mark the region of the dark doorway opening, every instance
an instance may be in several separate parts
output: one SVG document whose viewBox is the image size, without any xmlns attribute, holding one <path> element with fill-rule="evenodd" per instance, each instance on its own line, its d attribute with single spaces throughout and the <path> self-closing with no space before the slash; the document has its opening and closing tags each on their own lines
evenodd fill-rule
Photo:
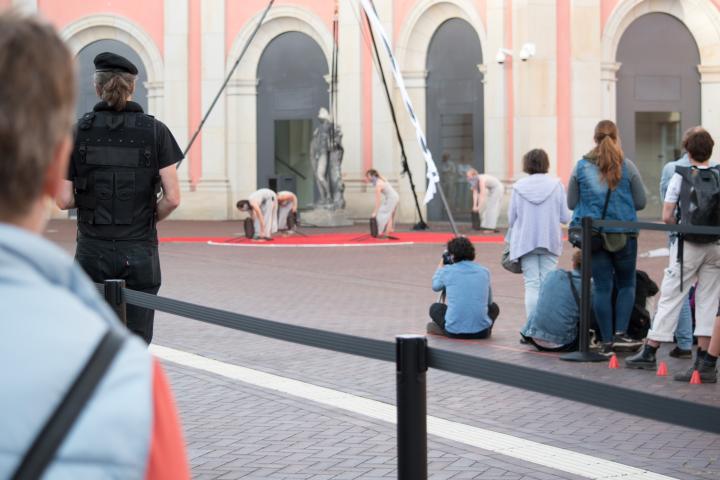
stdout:
<svg viewBox="0 0 720 480">
<path fill-rule="evenodd" d="M 258 68 L 257 125 L 258 144 L 257 159 L 257 187 L 292 191 L 297 194 L 300 206 L 308 206 L 315 201 L 315 190 L 309 148 L 313 130 L 318 124 L 317 118 L 320 108 L 329 108 L 328 84 L 325 78 L 329 71 L 327 62 L 322 50 L 312 38 L 301 32 L 288 32 L 278 36 L 270 42 L 262 54 Z"/>
<path fill-rule="evenodd" d="M 696 42 L 685 25 L 675 17 L 662 13 L 650 13 L 637 18 L 623 34 L 618 47 L 617 60 L 621 65 L 618 75 L 617 98 L 617 119 L 625 156 L 636 163 L 646 185 L 648 200 L 646 209 L 638 214 L 645 218 L 660 218 L 662 201 L 660 197 L 659 182 L 662 168 L 667 162 L 675 160 L 681 155 L 681 136 L 683 131 L 700 123 L 700 76 L 697 68 L 701 61 Z"/>
<path fill-rule="evenodd" d="M 448 202 L 455 218 L 462 221 L 469 221 L 471 208 L 471 190 L 464 176 L 469 167 L 475 168 L 482 173 L 484 169 L 484 105 L 482 75 L 478 68 L 482 63 L 482 54 L 480 40 L 475 30 L 468 22 L 457 18 L 446 21 L 434 33 L 428 52 L 427 62 L 428 78 L 426 95 L 428 143 L 441 177 L 441 184 L 445 191 Z M 446 220 L 447 216 L 438 196 L 428 206 L 428 218 L 435 221 Z"/>
</svg>

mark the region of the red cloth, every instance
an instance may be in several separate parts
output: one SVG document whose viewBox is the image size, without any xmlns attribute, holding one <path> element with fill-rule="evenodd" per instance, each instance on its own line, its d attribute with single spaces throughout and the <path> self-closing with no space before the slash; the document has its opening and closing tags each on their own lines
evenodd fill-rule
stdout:
<svg viewBox="0 0 720 480">
<path fill-rule="evenodd" d="M 153 358 L 153 422 L 149 457 L 146 475 L 147 480 L 181 480 L 190 479 L 190 473 L 179 419 L 172 394 L 167 379 L 161 366 L 157 360 Z"/>
</svg>

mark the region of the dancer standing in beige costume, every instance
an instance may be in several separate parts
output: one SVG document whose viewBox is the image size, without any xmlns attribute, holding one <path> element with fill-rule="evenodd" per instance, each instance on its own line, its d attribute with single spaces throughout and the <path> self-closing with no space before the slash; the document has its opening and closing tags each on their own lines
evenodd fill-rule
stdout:
<svg viewBox="0 0 720 480">
<path fill-rule="evenodd" d="M 379 235 L 389 235 L 393 233 L 394 229 L 394 217 L 397 206 L 399 202 L 399 196 L 386 179 L 379 174 L 376 169 L 371 169 L 366 172 L 367 181 L 373 185 L 375 190 L 375 207 L 371 216 L 376 218 Z"/>
<path fill-rule="evenodd" d="M 466 175 L 467 179 L 471 186 L 473 194 L 473 200 L 472 211 L 480 213 L 481 219 L 481 228 L 486 229 L 493 230 L 497 228 L 497 223 L 501 208 L 502 201 L 504 194 L 504 187 L 500 180 L 490 175 L 477 173 L 479 172 L 472 168 L 467 171 Z"/>
</svg>

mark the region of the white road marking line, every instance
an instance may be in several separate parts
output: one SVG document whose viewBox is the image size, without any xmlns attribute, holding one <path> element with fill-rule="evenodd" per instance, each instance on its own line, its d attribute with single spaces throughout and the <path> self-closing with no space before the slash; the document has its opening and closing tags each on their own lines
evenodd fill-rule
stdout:
<svg viewBox="0 0 720 480">
<path fill-rule="evenodd" d="M 674 480 L 673 478 L 637 468 L 529 440 L 431 416 L 427 416 L 428 433 L 438 437 L 583 477 L 598 480 L 616 479 L 621 476 L 623 480 Z M 335 408 L 394 424 L 396 420 L 396 406 L 335 390 L 219 361 L 182 351 L 157 345 L 150 345 L 150 351 L 159 358 L 181 365 L 215 374 L 263 388 L 301 398 Z"/>
<path fill-rule="evenodd" d="M 209 241 L 206 244 L 215 246 L 238 247 L 251 247 L 274 248 L 316 248 L 339 247 L 369 247 L 390 246 L 411 245 L 415 244 L 412 242 L 376 243 L 368 244 L 283 244 L 261 243 L 233 243 Z M 168 243 L 182 243 L 180 242 L 165 242 Z"/>
</svg>

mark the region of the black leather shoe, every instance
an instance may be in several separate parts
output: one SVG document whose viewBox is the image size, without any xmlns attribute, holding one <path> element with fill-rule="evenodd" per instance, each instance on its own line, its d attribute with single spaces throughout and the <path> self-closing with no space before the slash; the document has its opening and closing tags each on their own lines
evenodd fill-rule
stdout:
<svg viewBox="0 0 720 480">
<path fill-rule="evenodd" d="M 625 359 L 625 364 L 627 368 L 652 370 L 655 370 L 657 366 L 655 350 L 651 346 L 645 345 L 640 352 Z"/>
<path fill-rule="evenodd" d="M 680 349 L 677 345 L 674 349 L 669 352 L 669 356 L 674 357 L 672 358 L 687 359 L 691 359 L 692 357 L 692 350 L 688 350 Z"/>
</svg>

